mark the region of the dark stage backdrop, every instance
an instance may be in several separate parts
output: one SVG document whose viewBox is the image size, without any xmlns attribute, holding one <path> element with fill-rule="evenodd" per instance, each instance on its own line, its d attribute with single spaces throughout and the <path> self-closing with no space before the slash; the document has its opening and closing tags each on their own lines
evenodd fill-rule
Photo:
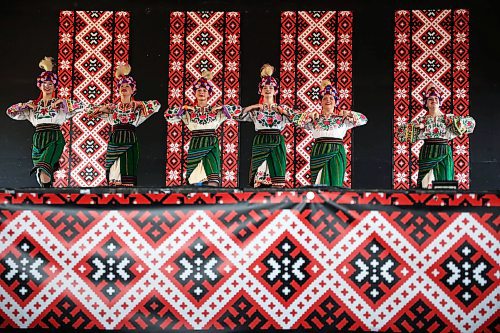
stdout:
<svg viewBox="0 0 500 333">
<path fill-rule="evenodd" d="M 209 1 L 130 1 L 110 2 L 53 0 L 49 2 L 10 1 L 3 9 L 0 23 L 3 44 L 0 53 L 2 68 L 0 95 L 0 187 L 25 187 L 37 185 L 34 177 L 28 177 L 31 166 L 30 147 L 33 128 L 28 121 L 12 121 L 3 111 L 12 104 L 34 98 L 39 94 L 34 81 L 40 71 L 37 66 L 39 60 L 46 55 L 57 56 L 59 10 L 125 10 L 131 12 L 130 41 L 130 61 L 134 69 L 133 74 L 139 85 L 138 99 L 155 98 L 161 102 L 163 111 L 167 101 L 169 26 L 169 12 L 181 10 L 213 10 L 241 12 L 241 71 L 240 100 L 242 105 L 254 104 L 258 99 L 256 88 L 260 66 L 266 62 L 279 66 L 280 56 L 280 12 L 287 10 L 353 10 L 353 109 L 368 115 L 369 124 L 353 131 L 352 187 L 390 189 L 392 185 L 393 52 L 394 11 L 400 9 L 451 9 L 466 8 L 470 10 L 470 113 L 477 121 L 476 131 L 470 136 L 471 190 L 491 190 L 500 188 L 498 128 L 500 124 L 500 106 L 499 67 L 500 45 L 497 41 L 500 27 L 493 1 L 373 1 L 269 1 L 265 2 Z M 165 183 L 165 125 L 163 115 L 159 112 L 137 129 L 142 149 L 139 171 L 139 185 L 163 187 Z M 252 123 L 242 123 L 240 135 L 240 187 L 248 186 L 249 154 L 254 131 Z"/>
</svg>

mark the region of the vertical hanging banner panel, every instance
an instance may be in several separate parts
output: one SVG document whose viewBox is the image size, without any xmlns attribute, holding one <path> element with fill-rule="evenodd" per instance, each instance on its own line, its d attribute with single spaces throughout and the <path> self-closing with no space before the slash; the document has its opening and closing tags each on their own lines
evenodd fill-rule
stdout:
<svg viewBox="0 0 500 333">
<path fill-rule="evenodd" d="M 203 11 L 201 12 L 173 12 L 170 16 L 170 40 L 168 105 L 180 107 L 185 104 L 193 104 L 195 100 L 192 84 L 200 77 L 203 70 L 208 69 L 214 74 L 213 82 L 215 86 L 214 93 L 208 103 L 212 105 L 229 104 L 239 104 L 240 23 L 240 14 L 236 12 L 215 12 Z M 167 123 L 166 186 L 178 186 L 188 184 L 185 176 L 186 168 L 185 164 L 191 135 L 186 126 L 181 123 L 173 124 Z M 221 173 L 223 187 L 238 187 L 238 160 L 239 126 L 236 121 L 231 120 L 224 123 L 217 131 L 221 148 L 221 160 L 222 164 Z"/>
<path fill-rule="evenodd" d="M 114 72 L 117 65 L 124 64 L 128 62 L 130 16 L 128 12 L 98 11 L 64 11 L 60 13 L 59 34 L 58 73 L 61 79 L 57 95 L 62 98 L 71 98 L 94 104 L 108 103 L 118 101 L 114 89 Z M 67 143 L 60 161 L 61 169 L 55 173 L 55 187 L 92 187 L 106 185 L 106 175 L 104 166 L 109 132 L 110 128 L 105 121 L 94 118 L 90 118 L 85 114 L 78 114 L 61 127 Z"/>
<path fill-rule="evenodd" d="M 442 94 L 443 99 L 441 108 L 443 112 L 463 116 L 469 115 L 469 11 L 462 9 L 457 10 L 414 10 L 410 11 L 402 10 L 395 13 L 395 20 L 394 85 L 394 94 L 393 185 L 394 189 L 406 189 L 417 186 L 418 166 L 418 156 L 424 141 L 420 140 L 413 144 L 400 141 L 396 134 L 398 126 L 425 114 L 422 94 L 431 81 L 435 84 Z M 455 177 L 459 184 L 459 189 L 468 189 L 470 185 L 469 158 L 469 139 L 467 135 L 454 139 L 452 143 Z"/>
<path fill-rule="evenodd" d="M 350 110 L 352 105 L 352 12 L 346 11 L 289 11 L 281 13 L 281 65 L 280 78 L 281 98 L 280 102 L 294 108 L 301 112 L 319 111 L 322 107 L 319 95 L 321 80 L 328 79 L 336 83 L 340 98 L 339 109 Z M 305 130 L 288 124 L 282 132 L 285 138 L 287 151 L 287 163 L 286 184 L 288 188 L 311 185 L 309 159 L 313 138 L 311 134 Z M 349 130 L 344 139 L 347 156 L 347 167 L 343 186 L 351 187 L 351 134 Z"/>
</svg>

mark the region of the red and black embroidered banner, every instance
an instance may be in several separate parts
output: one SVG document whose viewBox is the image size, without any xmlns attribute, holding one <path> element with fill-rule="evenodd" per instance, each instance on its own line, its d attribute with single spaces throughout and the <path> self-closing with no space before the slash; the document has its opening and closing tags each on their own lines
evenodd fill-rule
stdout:
<svg viewBox="0 0 500 333">
<path fill-rule="evenodd" d="M 339 109 L 350 110 L 352 105 L 352 12 L 346 11 L 302 11 L 294 12 L 290 11 L 281 13 L 281 43 L 280 102 L 301 111 L 319 110 L 321 103 L 319 95 L 321 81 L 325 79 L 337 80 L 336 84 L 340 99 Z M 288 124 L 283 132 L 286 141 L 287 153 L 287 164 L 286 181 L 287 187 L 297 187 L 311 184 L 310 176 L 309 159 L 313 138 L 311 134 L 305 130 Z M 344 145 L 346 149 L 347 163 L 344 186 L 351 187 L 351 134 L 349 130 L 344 139 Z"/>
<path fill-rule="evenodd" d="M 129 24 L 130 16 L 128 12 L 99 11 L 61 11 L 59 25 L 59 38 L 58 71 L 59 79 L 58 96 L 62 98 L 71 98 L 90 103 L 100 104 L 114 101 L 116 97 L 114 89 L 114 72 L 117 65 L 128 63 L 129 37 Z M 60 168 L 55 174 L 54 186 L 61 187 L 92 187 L 106 185 L 105 162 L 105 157 L 109 132 L 109 126 L 105 121 L 94 118 L 90 119 L 84 114 L 79 114 L 63 125 L 62 129 L 66 143 L 60 162 Z"/>
<path fill-rule="evenodd" d="M 194 100 L 194 93 L 191 88 L 193 83 L 201 76 L 201 72 L 205 69 L 210 70 L 214 75 L 213 81 L 215 85 L 214 94 L 209 100 L 209 104 L 239 104 L 240 20 L 240 14 L 236 12 L 173 12 L 170 16 L 170 39 L 168 103 L 170 107 L 192 104 Z M 187 153 L 191 136 L 185 124 L 167 124 L 167 139 L 166 186 L 177 186 L 187 184 L 187 179 L 185 178 Z M 239 124 L 233 120 L 225 122 L 217 131 L 221 148 L 221 160 L 222 164 L 221 177 L 223 187 L 237 187 L 238 183 L 239 134 Z"/>
<path fill-rule="evenodd" d="M 496 194 L 394 193 L 282 191 L 278 192 L 233 192 L 149 194 L 74 194 L 0 193 L 0 328 L 106 329 L 175 330 L 253 330 L 266 329 L 372 331 L 429 331 L 498 332 L 499 269 L 500 265 L 499 216 L 500 197 Z"/>
<path fill-rule="evenodd" d="M 457 10 L 402 10 L 395 13 L 394 86 L 394 130 L 393 153 L 393 189 L 406 189 L 416 186 L 418 171 L 418 157 L 423 141 L 418 141 L 413 145 L 399 140 L 396 133 L 398 125 L 412 120 L 425 112 L 423 104 L 422 93 L 431 81 L 442 91 L 443 101 L 442 108 L 443 112 L 465 116 L 469 114 L 469 11 L 462 9 Z M 453 140 L 453 155 L 455 167 L 455 177 L 459 184 L 459 189 L 468 189 L 470 185 L 469 164 L 469 139 L 467 135 Z"/>
</svg>

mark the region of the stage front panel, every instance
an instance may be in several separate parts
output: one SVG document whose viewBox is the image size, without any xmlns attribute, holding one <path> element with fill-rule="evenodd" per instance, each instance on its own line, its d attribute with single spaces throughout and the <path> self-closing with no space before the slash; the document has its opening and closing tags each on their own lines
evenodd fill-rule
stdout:
<svg viewBox="0 0 500 333">
<path fill-rule="evenodd" d="M 413 144 L 400 141 L 397 135 L 398 125 L 411 121 L 425 113 L 422 94 L 430 83 L 434 83 L 441 92 L 443 98 L 441 110 L 445 113 L 451 113 L 462 116 L 469 116 L 469 11 L 464 9 L 456 10 L 405 10 L 397 11 L 395 15 L 394 89 L 393 152 L 393 189 L 405 189 L 416 187 L 418 172 L 418 156 L 424 141 L 420 140 Z M 454 139 L 452 144 L 455 169 L 455 178 L 458 182 L 460 189 L 470 189 L 469 158 L 469 136 L 465 136 Z"/>
<path fill-rule="evenodd" d="M 281 44 L 280 103 L 285 104 L 301 112 L 321 111 L 321 101 L 319 95 L 321 80 L 328 79 L 335 83 L 339 93 L 340 101 L 338 107 L 343 110 L 352 110 L 352 12 L 346 11 L 288 11 L 281 14 Z M 285 138 L 287 150 L 287 161 L 286 184 L 287 188 L 310 185 L 311 181 L 309 158 L 311 152 L 313 139 L 312 135 L 308 131 L 288 124 L 282 132 Z M 344 186 L 351 187 L 351 134 L 349 130 L 344 139 L 344 144 L 346 151 L 347 163 Z"/>
<path fill-rule="evenodd" d="M 193 83 L 200 78 L 202 70 L 208 69 L 213 73 L 214 93 L 209 101 L 209 105 L 234 104 L 239 105 L 240 32 L 240 14 L 236 12 L 217 12 L 201 11 L 199 12 L 173 12 L 170 16 L 170 41 L 168 103 L 168 107 L 180 107 L 186 104 L 193 105 L 195 97 L 192 87 Z M 176 186 L 187 184 L 186 173 L 186 162 L 191 133 L 184 124 L 180 123 L 173 124 L 167 123 L 166 186 Z M 239 125 L 235 120 L 225 121 L 217 132 L 221 148 L 221 175 L 222 187 L 234 188 L 238 186 Z"/>
<path fill-rule="evenodd" d="M 5 328 L 126 329 L 187 331 L 205 329 L 210 331 L 225 330 L 289 329 L 299 332 L 304 330 L 413 331 L 454 331 L 469 332 L 498 331 L 499 269 L 500 265 L 499 216 L 500 197 L 496 194 L 474 194 L 300 191 L 262 192 L 163 193 L 157 190 L 155 194 L 47 194 L 31 193 L 0 194 L 0 327 Z"/>
<path fill-rule="evenodd" d="M 59 31 L 58 73 L 61 79 L 57 94 L 61 98 L 70 98 L 93 104 L 99 104 L 117 102 L 117 97 L 114 85 L 114 72 L 117 66 L 128 62 L 129 38 L 129 26 L 130 16 L 128 12 L 99 11 L 64 11 L 60 12 Z M 106 185 L 105 158 L 110 127 L 104 120 L 89 117 L 83 113 L 75 116 L 61 127 L 65 137 L 66 143 L 60 162 L 60 168 L 55 174 L 55 187 L 93 187 Z"/>
</svg>

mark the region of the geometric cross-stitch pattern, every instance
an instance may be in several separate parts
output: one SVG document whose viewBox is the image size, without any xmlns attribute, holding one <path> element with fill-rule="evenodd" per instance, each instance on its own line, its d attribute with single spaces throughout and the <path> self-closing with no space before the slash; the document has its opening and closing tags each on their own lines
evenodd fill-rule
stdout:
<svg viewBox="0 0 500 333">
<path fill-rule="evenodd" d="M 383 302 L 386 298 L 389 295 L 401 285 L 402 281 L 405 277 L 410 276 L 410 271 L 408 266 L 404 265 L 404 262 L 397 258 L 397 254 L 393 254 L 390 248 L 386 246 L 376 237 L 370 237 L 368 242 L 362 245 L 357 253 L 341 265 L 341 274 L 349 277 L 348 281 L 371 306 L 375 306 Z"/>
<path fill-rule="evenodd" d="M 434 83 L 442 94 L 443 99 L 441 109 L 443 113 L 451 113 L 461 116 L 469 116 L 469 11 L 464 9 L 456 10 L 400 10 L 395 13 L 394 58 L 394 85 L 393 156 L 393 189 L 407 189 L 416 186 L 418 171 L 418 157 L 423 140 L 412 143 L 400 141 L 397 135 L 399 125 L 411 121 L 425 113 L 422 94 L 430 82 Z M 470 185 L 469 162 L 469 136 L 456 137 L 451 143 L 455 170 L 455 179 L 459 182 L 459 189 L 468 189 Z"/>
<path fill-rule="evenodd" d="M 54 302 L 52 306 L 48 307 L 44 313 L 32 324 L 33 327 L 45 329 L 67 329 L 71 330 L 76 329 L 103 329 L 103 326 L 99 324 L 93 316 L 91 311 L 87 310 L 73 295 L 66 294 L 59 297 Z"/>
<path fill-rule="evenodd" d="M 59 98 L 69 98 L 79 100 L 86 103 L 99 104 L 115 102 L 117 98 L 114 83 L 114 72 L 117 66 L 128 62 L 129 38 L 129 26 L 130 16 L 128 12 L 98 11 L 61 11 L 59 21 L 59 37 L 58 70 L 59 79 L 58 94 Z M 59 187 L 93 187 L 106 185 L 106 177 L 104 164 L 110 127 L 105 121 L 98 118 L 90 118 L 83 112 L 74 116 L 61 127 L 66 141 L 66 145 L 60 160 L 60 170 L 56 172 L 54 186 Z"/>
<path fill-rule="evenodd" d="M 202 11 L 198 12 L 171 12 L 170 18 L 169 71 L 168 96 L 168 107 L 180 107 L 187 104 L 192 105 L 195 100 L 194 92 L 192 88 L 193 83 L 199 79 L 203 70 L 210 70 L 213 75 L 214 90 L 208 104 L 213 106 L 225 104 L 239 104 L 239 74 L 240 52 L 240 14 L 236 12 L 221 12 Z M 186 167 L 187 153 L 191 136 L 190 132 L 183 123 L 167 123 L 166 154 L 166 186 L 178 186 L 187 184 L 186 173 Z M 221 125 L 217 131 L 221 150 L 221 186 L 235 188 L 238 184 L 238 160 L 239 124 L 233 120 L 228 120 Z"/>
<path fill-rule="evenodd" d="M 24 328 L 37 333 L 41 328 L 75 330 L 96 328 L 109 330 L 132 329 L 144 331 L 180 330 L 184 332 L 209 331 L 289 330 L 294 333 L 309 331 L 425 331 L 498 332 L 500 285 L 500 195 L 492 193 L 387 192 L 286 190 L 252 192 L 233 191 L 201 193 L 180 190 L 174 193 L 69 193 L 0 193 L 0 328 Z M 64 220 L 70 221 L 71 229 L 63 228 Z"/>
<path fill-rule="evenodd" d="M 472 309 L 481 299 L 481 295 L 491 288 L 496 274 L 493 265 L 494 261 L 481 251 L 477 250 L 478 246 L 471 241 L 464 240 L 457 243 L 457 247 L 452 250 L 432 267 L 429 272 L 435 282 L 445 289 L 466 312 Z"/>
<path fill-rule="evenodd" d="M 23 237 L 17 242 L 12 244 L 12 246 L 3 253 L 0 261 L 1 281 L 12 296 L 25 304 L 39 292 L 42 284 L 49 281 L 54 272 L 61 268 L 51 262 L 50 257 L 46 256 L 41 248 L 36 246 L 36 242 L 30 241 L 27 237 Z"/>
<path fill-rule="evenodd" d="M 175 279 L 175 283 L 179 283 L 179 289 L 184 291 L 186 296 L 190 298 L 197 303 L 203 302 L 208 296 L 212 294 L 230 272 L 233 270 L 227 259 L 224 258 L 215 247 L 205 240 L 200 236 L 197 237 L 184 246 L 184 250 L 173 261 L 168 263 L 165 269 L 173 275 Z"/>
<path fill-rule="evenodd" d="M 77 269 L 82 276 L 90 280 L 98 295 L 106 301 L 111 302 L 117 297 L 119 297 L 121 291 L 130 289 L 129 284 L 133 282 L 139 274 L 146 269 L 135 259 L 133 254 L 128 253 L 127 249 L 122 247 L 119 241 L 112 237 L 103 244 L 99 245 L 96 251 L 90 254 L 90 256 L 82 260 Z"/>
<path fill-rule="evenodd" d="M 334 82 L 340 97 L 338 108 L 344 110 L 351 110 L 352 104 L 352 27 L 353 17 L 350 11 L 289 11 L 281 13 L 281 44 L 280 75 L 280 102 L 294 108 L 299 112 L 321 111 L 321 102 L 319 94 L 321 81 L 325 79 L 329 79 Z M 282 132 L 285 138 L 287 153 L 287 161 L 286 184 L 288 188 L 309 185 L 311 181 L 309 158 L 312 147 L 313 137 L 308 131 L 293 125 L 287 125 Z M 350 187 L 351 181 L 351 131 L 348 131 L 343 141 L 346 150 L 347 160 L 347 166 L 343 186 Z"/>
<path fill-rule="evenodd" d="M 289 304 L 301 294 L 301 290 L 305 289 L 323 270 L 323 269 L 315 259 L 310 256 L 298 242 L 285 233 L 267 252 L 263 254 L 251 269 L 259 280 L 269 289 L 273 291 L 281 302 L 285 304 Z"/>
</svg>

